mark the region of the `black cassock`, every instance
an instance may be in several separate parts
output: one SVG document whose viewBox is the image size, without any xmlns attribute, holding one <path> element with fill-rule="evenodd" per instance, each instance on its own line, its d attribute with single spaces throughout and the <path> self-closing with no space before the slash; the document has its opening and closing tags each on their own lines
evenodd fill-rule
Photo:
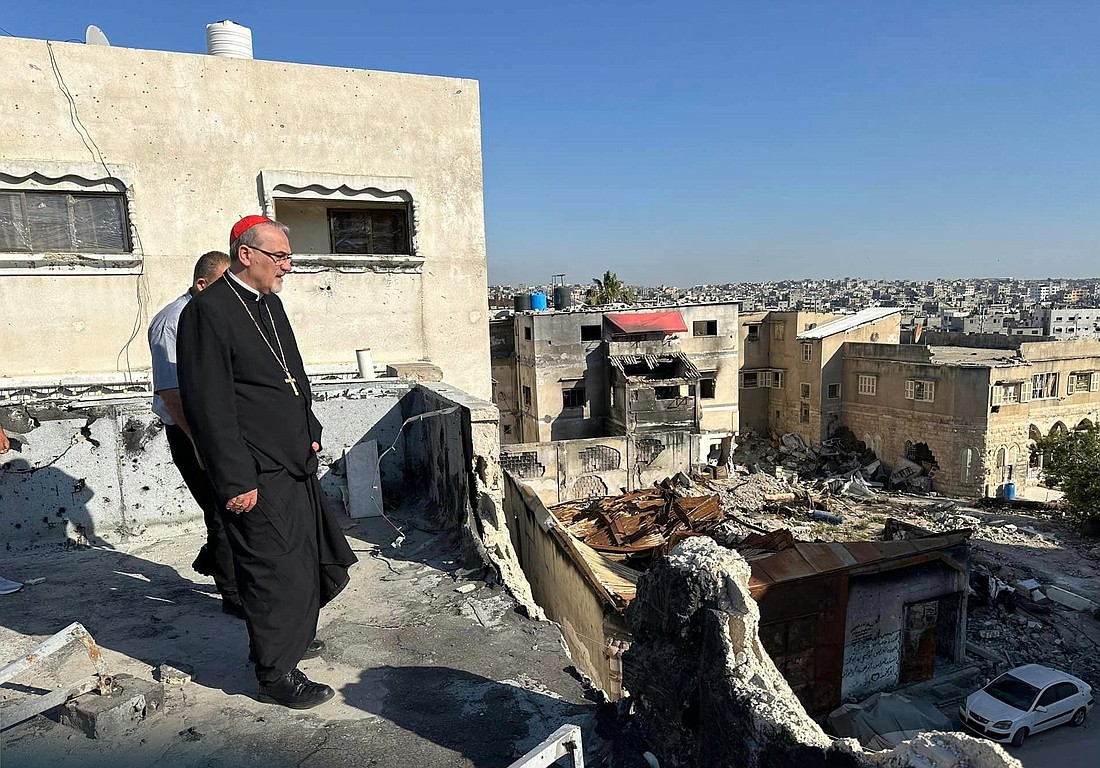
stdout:
<svg viewBox="0 0 1100 768">
<path fill-rule="evenodd" d="M 180 318 L 177 335 L 177 364 L 183 409 L 223 510 L 228 499 L 258 488 L 258 502 L 250 512 L 224 514 L 259 682 L 271 683 L 294 669 L 316 634 L 319 608 L 336 596 L 349 582 L 348 568 L 357 561 L 332 514 L 315 474 L 318 462 L 310 443 L 321 443 L 321 426 L 312 411 L 310 387 L 290 324 L 278 296 L 270 294 L 257 301 L 255 295 L 224 275 L 190 301 Z M 287 366 L 299 393 L 295 394 L 277 357 L 280 341 Z"/>
</svg>

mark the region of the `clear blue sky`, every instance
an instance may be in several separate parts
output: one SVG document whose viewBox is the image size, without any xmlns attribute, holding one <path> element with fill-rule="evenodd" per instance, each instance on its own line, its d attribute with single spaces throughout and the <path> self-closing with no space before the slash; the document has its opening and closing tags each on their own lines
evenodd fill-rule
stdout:
<svg viewBox="0 0 1100 768">
<path fill-rule="evenodd" d="M 205 51 L 204 24 L 228 17 L 253 29 L 256 58 L 477 78 L 481 84 L 486 217 L 491 282 L 544 282 L 557 271 L 580 283 L 609 268 L 631 283 L 695 283 L 854 275 L 877 278 L 1097 276 L 1100 246 L 1100 2 L 1007 1 L 721 2 L 381 2 L 82 2 L 9 2 L 0 7 L 0 26 L 19 37 L 82 38 L 86 24 L 99 24 L 115 45 L 193 52 Z"/>
</svg>

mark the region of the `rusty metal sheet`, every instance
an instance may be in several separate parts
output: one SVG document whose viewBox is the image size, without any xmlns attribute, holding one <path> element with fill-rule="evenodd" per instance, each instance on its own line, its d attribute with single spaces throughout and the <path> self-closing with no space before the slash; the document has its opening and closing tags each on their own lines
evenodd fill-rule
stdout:
<svg viewBox="0 0 1100 768">
<path fill-rule="evenodd" d="M 796 548 L 792 548 L 755 562 L 753 565 L 758 567 L 775 583 L 816 575 L 817 571 L 803 559 Z"/>
<path fill-rule="evenodd" d="M 843 543 L 836 542 L 833 542 L 822 545 L 827 547 L 834 552 L 839 559 L 844 562 L 845 566 L 851 567 L 857 565 L 858 561 L 850 554 Z"/>
<path fill-rule="evenodd" d="M 796 544 L 795 548 L 806 562 L 819 574 L 841 569 L 848 565 L 847 559 L 841 558 L 831 546 L 816 544 Z"/>
<path fill-rule="evenodd" d="M 850 542 L 845 544 L 845 546 L 851 556 L 860 564 L 865 564 L 881 560 L 883 556 L 875 542 L 867 541 L 863 542 Z"/>
</svg>

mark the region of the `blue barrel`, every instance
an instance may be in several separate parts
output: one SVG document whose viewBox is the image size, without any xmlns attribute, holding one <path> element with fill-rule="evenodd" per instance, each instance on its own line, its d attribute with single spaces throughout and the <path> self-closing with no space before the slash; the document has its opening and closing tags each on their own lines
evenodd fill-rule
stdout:
<svg viewBox="0 0 1100 768">
<path fill-rule="evenodd" d="M 532 296 L 528 293 L 519 293 L 514 296 L 514 308 L 515 312 L 528 311 L 532 310 Z"/>
<path fill-rule="evenodd" d="M 536 311 L 541 310 L 546 310 L 548 307 L 548 298 L 545 292 L 537 292 L 532 294 L 531 295 L 531 308 Z"/>
<path fill-rule="evenodd" d="M 1014 483 L 1010 482 L 1004 486 L 1004 498 L 1010 501 L 1015 499 L 1016 493 L 1016 488 Z"/>
</svg>

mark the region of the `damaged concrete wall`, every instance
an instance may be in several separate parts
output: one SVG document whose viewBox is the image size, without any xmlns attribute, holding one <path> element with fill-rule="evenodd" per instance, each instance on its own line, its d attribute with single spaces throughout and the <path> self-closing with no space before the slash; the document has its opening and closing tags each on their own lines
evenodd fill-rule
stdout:
<svg viewBox="0 0 1100 768">
<path fill-rule="evenodd" d="M 925 669 L 941 655 L 949 663 L 959 663 L 965 659 L 967 570 L 959 571 L 941 562 L 933 562 L 892 572 L 851 578 L 849 582 L 841 697 L 862 697 L 901 683 L 931 678 L 932 669 Z M 908 625 L 910 612 L 934 603 L 931 656 L 920 659 L 920 649 L 905 645 L 906 632 L 919 637 L 919 632 Z M 950 552 L 955 561 L 966 570 L 968 555 L 966 546 Z"/>
<path fill-rule="evenodd" d="M 545 504 L 552 506 L 570 500 L 611 495 L 651 486 L 677 472 L 689 472 L 692 455 L 692 435 L 685 431 L 650 433 L 625 437 L 612 437 L 502 446 L 502 461 L 504 468 L 528 484 Z"/>
<path fill-rule="evenodd" d="M 464 556 L 492 565 L 506 587 L 531 616 L 541 617 L 542 613 L 534 599 L 514 548 L 504 508 L 504 478 L 500 463 L 499 412 L 493 404 L 441 383 L 425 383 L 417 387 L 411 400 L 412 416 L 438 411 L 444 412 L 414 422 L 407 427 L 404 451 L 406 484 L 425 490 L 429 501 L 428 513 L 445 532 L 456 536 Z"/>
<path fill-rule="evenodd" d="M 621 687 L 621 680 L 611 667 L 607 653 L 609 638 L 629 640 L 626 626 L 602 588 L 586 572 L 575 552 L 563 540 L 564 534 L 555 525 L 552 517 L 533 489 L 509 475 L 505 475 L 505 508 L 513 543 L 534 598 L 550 620 L 559 624 L 571 656 L 576 666 L 598 686 L 614 698 Z"/>
<path fill-rule="evenodd" d="M 832 739 L 809 717 L 765 651 L 758 636 L 759 611 L 748 590 L 750 568 L 741 556 L 704 537 L 686 540 L 640 578 L 637 596 L 626 613 L 635 641 L 624 657 L 625 686 L 633 696 L 635 716 L 628 726 L 665 768 L 761 768 L 765 766 L 799 766 L 803 768 L 838 768 L 876 766 L 895 768 L 1021 768 L 1019 763 L 994 744 L 955 733 L 930 733 L 887 752 L 867 753 L 852 741 Z"/>
<path fill-rule="evenodd" d="M 202 516 L 172 463 L 161 421 L 151 413 L 149 396 L 116 399 L 107 404 L 60 402 L 0 406 L 0 423 L 12 437 L 12 451 L 0 458 L 0 533 L 9 552 L 41 546 L 110 545 L 145 535 L 161 536 L 202 527 Z M 316 385 L 314 409 L 324 428 L 320 478 L 337 511 L 344 509 L 340 490 L 343 447 L 374 438 L 387 447 L 396 436 L 401 420 L 398 404 L 411 392 L 408 384 L 395 383 L 390 385 Z M 383 482 L 403 482 L 403 462 L 391 459 L 383 463 Z"/>
</svg>

